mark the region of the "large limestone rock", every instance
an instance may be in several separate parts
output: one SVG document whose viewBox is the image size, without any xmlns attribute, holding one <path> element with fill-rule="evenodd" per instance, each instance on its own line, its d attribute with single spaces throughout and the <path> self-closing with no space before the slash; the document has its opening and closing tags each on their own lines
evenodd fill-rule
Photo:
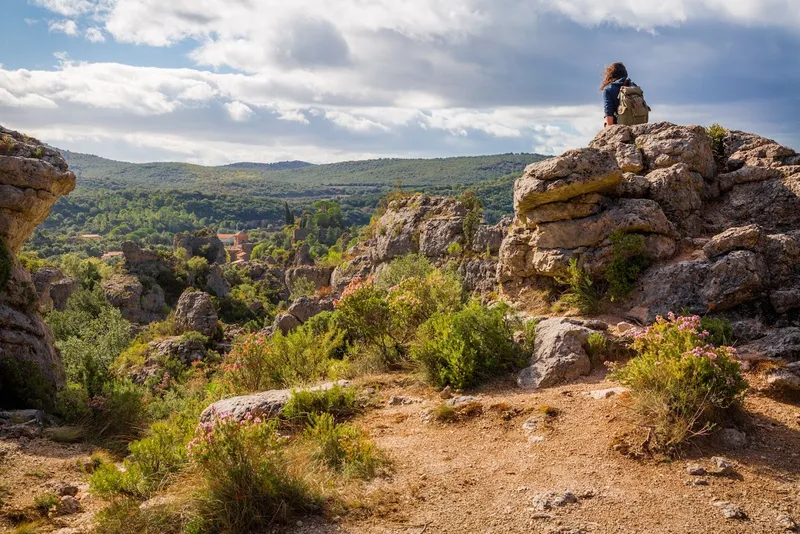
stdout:
<svg viewBox="0 0 800 534">
<path fill-rule="evenodd" d="M 179 300 L 175 312 L 175 319 L 178 329 L 182 332 L 196 331 L 210 338 L 217 337 L 219 329 L 219 322 L 217 314 L 210 297 L 207 293 L 196 291 L 185 291 Z"/>
<path fill-rule="evenodd" d="M 80 283 L 76 280 L 65 275 L 62 271 L 55 267 L 46 266 L 31 275 L 35 286 L 38 297 L 39 309 L 43 311 L 54 309 L 62 312 L 66 307 L 69 297 L 80 288 Z"/>
<path fill-rule="evenodd" d="M 520 372 L 518 379 L 520 387 L 528 389 L 535 389 L 553 386 L 565 381 L 573 380 L 589 374 L 592 366 L 590 357 L 587 352 L 588 344 L 588 337 L 596 331 L 587 327 L 579 321 L 563 318 L 554 318 L 541 321 L 536 327 L 536 336 L 531 366 Z"/>
<path fill-rule="evenodd" d="M 269 418 L 277 417 L 291 397 L 293 389 L 284 389 L 280 390 L 273 390 L 221 400 L 211 405 L 204 410 L 199 418 L 201 422 L 212 422 L 217 416 L 229 414 L 238 421 L 243 420 L 248 414 L 254 417 Z M 342 387 L 349 385 L 349 381 L 328 382 L 321 385 L 304 389 L 308 391 L 326 391 L 338 385 Z"/>
<path fill-rule="evenodd" d="M 103 282 L 102 285 L 106 298 L 112 305 L 120 310 L 124 318 L 134 323 L 147 324 L 163 319 L 166 304 L 163 289 L 151 279 L 142 278 L 147 281 L 147 287 L 137 276 L 122 274 L 116 274 Z"/>
<path fill-rule="evenodd" d="M 632 127 L 612 126 L 599 133 L 586 149 L 569 151 L 559 157 L 529 167 L 515 186 L 515 220 L 501 246 L 496 278 L 507 295 L 514 297 L 527 287 L 553 288 L 553 278 L 564 275 L 570 261 L 575 261 L 593 277 L 602 278 L 614 257 L 613 234 L 634 233 L 644 236 L 645 252 L 651 264 L 627 302 L 616 303 L 620 312 L 647 322 L 659 315 L 686 310 L 701 314 L 726 314 L 739 321 L 756 312 L 767 326 L 795 324 L 794 313 L 800 306 L 800 154 L 769 139 L 732 130 L 723 138 L 723 152 L 713 154 L 711 139 L 702 127 L 658 123 Z"/>
<path fill-rule="evenodd" d="M 59 353 L 54 347 L 52 333 L 37 313 L 38 296 L 30 275 L 19 263 L 15 255 L 37 226 L 43 222 L 56 200 L 74 189 L 76 179 L 59 153 L 45 146 L 37 140 L 0 127 L 0 240 L 3 244 L 0 251 L 0 273 L 5 272 L 9 275 L 0 279 L 0 361 L 6 374 L 10 371 L 19 372 L 24 379 L 34 379 L 33 374 L 41 375 L 46 390 L 40 393 L 50 396 L 64 383 L 64 372 Z M 7 383 L 3 395 L 8 403 L 22 403 L 32 400 L 17 397 L 22 392 L 8 390 L 13 384 Z M 0 387 L 6 381 L 7 376 L 0 376 Z"/>
<path fill-rule="evenodd" d="M 202 230 L 191 233 L 179 233 L 174 237 L 173 246 L 173 250 L 186 249 L 189 258 L 197 256 L 201 256 L 207 259 L 210 264 L 225 264 L 227 255 L 223 244 L 215 233 L 210 230 Z"/>
</svg>

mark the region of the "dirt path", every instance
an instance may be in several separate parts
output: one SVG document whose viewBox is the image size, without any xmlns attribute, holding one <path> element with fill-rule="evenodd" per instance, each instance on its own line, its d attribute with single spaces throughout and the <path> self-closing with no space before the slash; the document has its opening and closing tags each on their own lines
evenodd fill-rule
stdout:
<svg viewBox="0 0 800 534">
<path fill-rule="evenodd" d="M 736 426 L 748 436 L 744 449 L 725 444 L 719 437 L 702 442 L 677 461 L 634 460 L 613 449 L 616 437 L 632 427 L 625 417 L 625 396 L 596 400 L 586 397 L 588 391 L 615 387 L 599 373 L 579 383 L 528 394 L 510 386 L 478 393 L 484 413 L 466 420 L 446 424 L 422 422 L 420 412 L 441 402 L 431 390 L 387 384 L 382 393 L 384 398 L 395 395 L 425 399 L 422 403 L 387 407 L 366 414 L 359 422 L 369 430 L 380 447 L 393 459 L 393 475 L 370 484 L 366 499 L 374 514 L 366 520 L 347 516 L 333 526 L 315 522 L 298 530 L 308 532 L 418 533 L 514 533 L 518 532 L 567 533 L 772 533 L 785 531 L 778 518 L 783 513 L 800 520 L 800 408 L 764 397 L 750 396 Z M 687 472 L 687 463 L 699 463 L 710 470 L 712 456 L 723 456 L 732 462 L 735 472 L 729 476 L 692 477 Z M 534 500 L 539 493 L 573 491 L 579 502 L 547 510 L 535 509 Z M 740 506 L 748 517 L 743 520 L 725 520 L 719 507 L 711 503 L 722 500 Z M 559 414 L 549 418 L 537 408 L 543 404 L 555 408 Z M 537 421 L 536 430 L 528 433 L 521 428 L 528 419 Z M 700 478 L 708 485 L 693 485 Z"/>
</svg>

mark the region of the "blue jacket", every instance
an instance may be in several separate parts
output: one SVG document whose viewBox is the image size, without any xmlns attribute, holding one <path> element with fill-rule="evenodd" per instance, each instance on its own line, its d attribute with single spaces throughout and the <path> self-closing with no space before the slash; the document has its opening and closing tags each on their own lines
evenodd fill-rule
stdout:
<svg viewBox="0 0 800 534">
<path fill-rule="evenodd" d="M 616 123 L 616 116 L 619 105 L 619 94 L 621 89 L 626 83 L 630 81 L 628 78 L 621 78 L 613 82 L 606 86 L 603 91 L 604 103 L 604 117 L 613 116 Z M 630 85 L 633 86 L 637 86 L 631 80 Z"/>
</svg>

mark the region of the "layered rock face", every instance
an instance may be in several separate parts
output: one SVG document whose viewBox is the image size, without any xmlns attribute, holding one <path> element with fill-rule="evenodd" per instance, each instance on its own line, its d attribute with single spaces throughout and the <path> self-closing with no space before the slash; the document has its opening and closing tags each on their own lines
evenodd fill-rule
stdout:
<svg viewBox="0 0 800 534">
<path fill-rule="evenodd" d="M 469 211 L 463 203 L 454 198 L 417 194 L 390 201 L 385 213 L 379 218 L 373 230 L 373 237 L 348 251 L 349 261 L 332 272 L 331 285 L 342 290 L 354 277 L 370 275 L 382 265 L 396 258 L 413 253 L 422 254 L 436 264 L 452 259 L 459 260 L 459 271 L 468 290 L 491 292 L 496 287 L 495 274 L 497 266 L 497 255 L 510 221 L 505 220 L 494 226 L 484 224 L 480 218 L 472 228 L 468 222 Z"/>
<path fill-rule="evenodd" d="M 731 130 L 724 139 L 724 151 L 712 152 L 712 141 L 703 128 L 697 126 L 683 127 L 664 122 L 631 127 L 619 126 L 603 129 L 587 148 L 569 151 L 561 156 L 529 166 L 515 185 L 515 220 L 511 231 L 502 244 L 497 274 L 499 283 L 510 292 L 517 286 L 544 284 L 565 272 L 571 258 L 595 276 L 602 276 L 614 255 L 610 236 L 619 232 L 643 235 L 647 254 L 653 264 L 627 304 L 628 314 L 646 323 L 657 315 L 688 310 L 695 313 L 730 312 L 733 319 L 756 316 L 774 325 L 800 306 L 800 155 L 766 138 Z"/>
<path fill-rule="evenodd" d="M 51 391 L 64 384 L 64 372 L 60 356 L 54 347 L 52 334 L 37 313 L 38 298 L 36 289 L 29 273 L 19 264 L 16 255 L 24 242 L 47 216 L 54 201 L 74 190 L 76 179 L 63 158 L 55 151 L 46 147 L 36 140 L 0 127 L 0 237 L 4 243 L 5 254 L 0 254 L 0 299 L 0 361 L 24 373 L 32 372 L 30 365 L 38 369 Z M 9 276 L 2 276 L 7 271 Z"/>
</svg>

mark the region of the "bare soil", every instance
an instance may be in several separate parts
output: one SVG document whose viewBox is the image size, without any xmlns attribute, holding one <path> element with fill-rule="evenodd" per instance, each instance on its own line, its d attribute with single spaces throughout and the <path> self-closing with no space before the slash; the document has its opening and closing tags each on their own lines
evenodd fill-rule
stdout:
<svg viewBox="0 0 800 534">
<path fill-rule="evenodd" d="M 746 433 L 747 445 L 738 449 L 717 435 L 700 439 L 678 459 L 630 454 L 622 444 L 631 444 L 634 452 L 647 435 L 631 421 L 626 394 L 595 401 L 586 393 L 617 386 L 598 372 L 576 383 L 536 392 L 522 391 L 509 381 L 468 393 L 479 398 L 453 422 L 424 421 L 422 414 L 444 402 L 437 392 L 406 375 L 383 375 L 366 380 L 379 391 L 380 404 L 355 420 L 368 431 L 391 462 L 385 474 L 365 484 L 355 483 L 321 517 L 307 518 L 289 530 L 299 533 L 382 533 L 780 533 L 786 531 L 777 518 L 783 513 L 800 521 L 800 408 L 797 403 L 752 392 L 741 410 L 726 425 Z M 103 506 L 87 492 L 87 477 L 80 467 L 92 451 L 90 446 L 57 444 L 43 439 L 0 441 L 0 473 L 3 511 L 0 525 L 10 532 L 12 515 L 29 508 L 36 495 L 55 490 L 64 483 L 77 484 L 83 510 L 79 515 L 50 518 L 38 531 L 92 532 L 91 515 Z M 578 502 L 545 510 L 534 507 L 536 495 L 570 490 Z M 713 456 L 724 456 L 734 467 L 733 474 L 688 475 L 687 464 L 699 464 L 711 471 Z M 726 501 L 739 506 L 746 514 L 746 519 L 727 520 L 714 501 Z M 411 404 L 388 404 L 391 397 L 402 397 Z"/>
</svg>

